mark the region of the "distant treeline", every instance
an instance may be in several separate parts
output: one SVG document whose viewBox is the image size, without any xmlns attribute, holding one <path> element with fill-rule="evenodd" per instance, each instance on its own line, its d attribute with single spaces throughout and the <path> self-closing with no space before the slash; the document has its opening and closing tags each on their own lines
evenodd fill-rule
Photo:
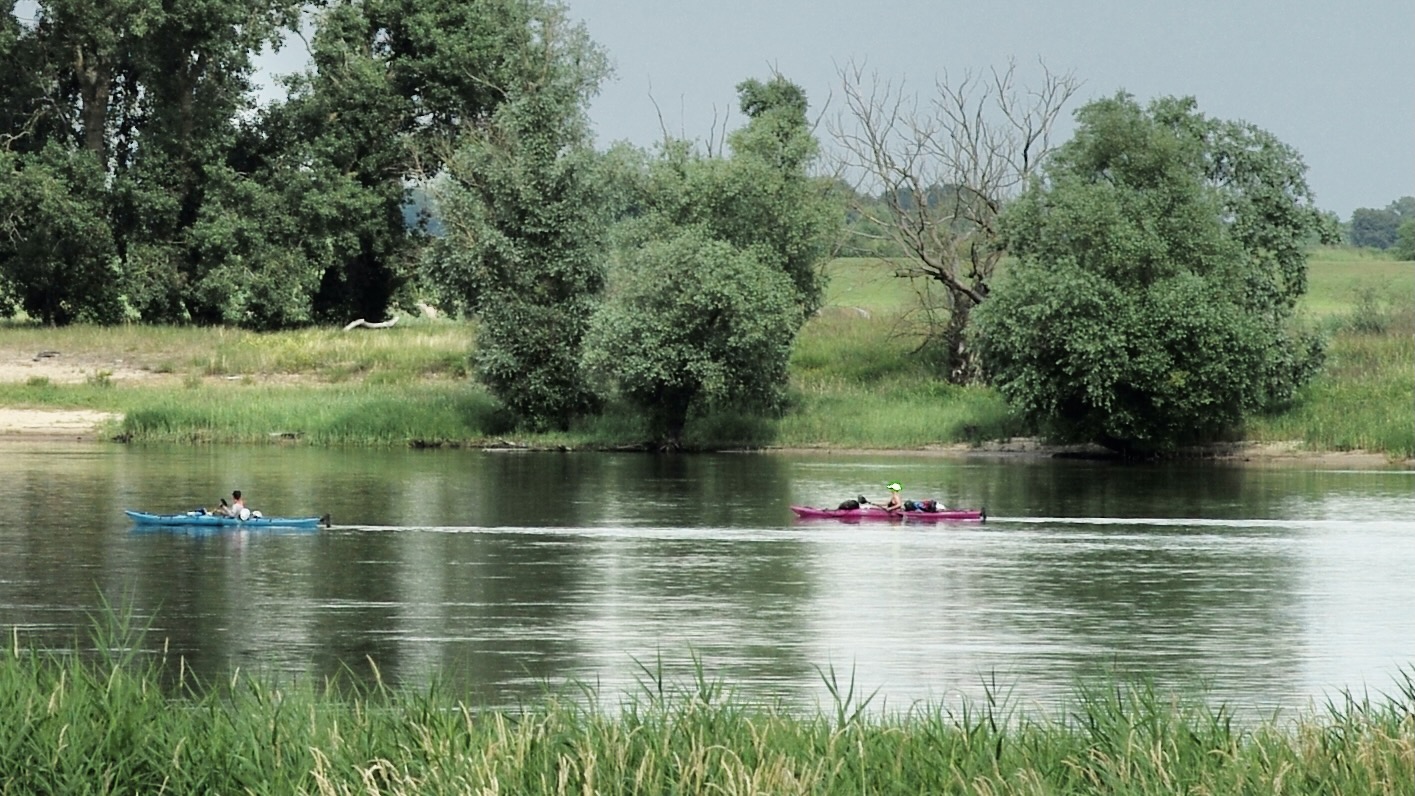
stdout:
<svg viewBox="0 0 1415 796">
<path fill-rule="evenodd" d="M 1415 260 L 1415 197 L 1404 196 L 1381 209 L 1359 208 L 1353 211 L 1350 221 L 1345 226 L 1345 237 L 1352 246 L 1373 248 L 1383 250 L 1393 250 L 1400 259 Z"/>
</svg>

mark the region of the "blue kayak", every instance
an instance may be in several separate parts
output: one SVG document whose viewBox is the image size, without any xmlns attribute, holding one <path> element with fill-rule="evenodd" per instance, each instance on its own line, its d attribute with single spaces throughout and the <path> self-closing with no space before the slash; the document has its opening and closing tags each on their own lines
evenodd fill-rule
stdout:
<svg viewBox="0 0 1415 796">
<path fill-rule="evenodd" d="M 329 515 L 318 517 L 284 518 L 280 517 L 254 517 L 244 520 L 221 515 L 198 511 L 170 514 L 157 514 L 128 510 L 124 511 L 137 525 L 152 526 L 184 526 L 261 528 L 265 527 L 298 528 L 312 529 L 329 524 Z"/>
</svg>

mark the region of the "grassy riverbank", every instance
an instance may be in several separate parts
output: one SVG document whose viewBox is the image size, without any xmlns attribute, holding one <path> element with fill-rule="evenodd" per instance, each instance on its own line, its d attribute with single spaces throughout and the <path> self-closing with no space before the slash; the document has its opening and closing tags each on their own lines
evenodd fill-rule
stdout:
<svg viewBox="0 0 1415 796">
<path fill-rule="evenodd" d="M 150 793 L 355 794 L 575 793 L 906 794 L 958 792 L 1005 794 L 1129 793 L 1408 794 L 1415 790 L 1415 685 L 1407 674 L 1398 693 L 1377 700 L 1345 698 L 1309 713 L 1248 724 L 1195 700 L 1175 700 L 1144 686 L 1113 683 L 1079 691 L 1070 710 L 1053 718 L 1026 716 L 990 702 L 954 708 L 924 705 L 889 713 L 836 684 L 834 704 L 808 715 L 744 703 L 706 675 L 675 687 L 645 670 L 644 689 L 608 707 L 592 690 L 574 689 L 513 711 L 478 711 L 440 690 L 337 687 L 236 674 L 217 683 L 196 684 L 178 662 L 149 659 L 119 640 L 99 641 L 98 648 L 117 650 L 98 660 L 27 650 L 14 629 L 0 658 L 0 793 Z"/>
<path fill-rule="evenodd" d="M 646 434 L 637 413 L 615 407 L 565 433 L 534 436 L 515 434 L 491 397 L 467 379 L 474 326 L 445 320 L 402 319 L 393 329 L 343 331 L 321 329 L 267 335 L 224 329 L 135 327 L 46 329 L 14 326 L 0 328 L 0 350 L 15 363 L 0 381 L 0 407 L 96 409 L 123 414 L 127 419 L 104 433 L 140 441 L 197 442 L 262 442 L 277 440 L 350 445 L 452 444 L 481 445 L 508 441 L 530 445 L 610 447 L 638 443 Z M 688 445 L 912 449 L 1011 437 L 1027 433 L 991 388 L 956 388 L 935 378 L 934 364 L 916 349 L 910 287 L 874 261 L 842 260 L 833 263 L 827 308 L 802 330 L 792 360 L 792 406 L 782 418 L 771 420 L 725 416 L 694 418 L 688 429 Z M 1294 407 L 1279 415 L 1257 418 L 1244 433 L 1253 441 L 1297 441 L 1314 450 L 1371 450 L 1402 459 L 1415 456 L 1414 410 L 1415 322 L 1408 305 L 1415 290 L 1415 265 L 1343 250 L 1321 249 L 1313 255 L 1304 318 L 1330 335 L 1328 366 Z M 46 375 L 62 364 L 68 375 Z"/>
</svg>

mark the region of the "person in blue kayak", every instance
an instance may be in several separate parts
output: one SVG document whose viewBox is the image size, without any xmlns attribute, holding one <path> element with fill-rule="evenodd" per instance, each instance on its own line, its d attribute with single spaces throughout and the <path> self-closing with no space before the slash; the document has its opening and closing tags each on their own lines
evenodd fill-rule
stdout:
<svg viewBox="0 0 1415 796">
<path fill-rule="evenodd" d="M 247 508 L 240 490 L 233 490 L 232 495 L 232 502 L 228 505 L 223 497 L 221 504 L 216 513 L 242 520 L 248 519 L 252 516 L 252 512 Z"/>
</svg>

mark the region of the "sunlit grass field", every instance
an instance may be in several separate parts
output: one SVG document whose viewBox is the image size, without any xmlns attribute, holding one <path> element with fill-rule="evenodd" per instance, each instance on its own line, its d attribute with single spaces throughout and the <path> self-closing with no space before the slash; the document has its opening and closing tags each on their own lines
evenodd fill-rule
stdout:
<svg viewBox="0 0 1415 796">
<path fill-rule="evenodd" d="M 968 442 L 1025 433 L 993 390 L 953 388 L 937 381 L 925 358 L 918 354 L 920 336 L 906 310 L 916 304 L 915 286 L 892 276 L 894 267 L 886 261 L 841 258 L 830 265 L 831 286 L 827 309 L 801 332 L 793 362 L 793 381 L 803 409 L 781 420 L 779 440 L 788 445 L 847 445 L 893 447 L 909 448 L 944 442 Z M 1317 248 L 1309 259 L 1308 292 L 1299 307 L 1300 321 L 1323 331 L 1329 340 L 1327 365 L 1294 406 L 1277 415 L 1254 418 L 1244 432 L 1254 441 L 1297 441 L 1316 451 L 1370 450 L 1401 458 L 1415 457 L 1415 263 L 1391 260 L 1368 250 Z"/>
<path fill-rule="evenodd" d="M 60 351 L 68 359 L 93 363 L 83 384 L 56 384 L 38 380 L 0 385 L 0 406 L 98 409 L 126 414 L 126 420 L 111 432 L 133 440 L 213 442 L 301 441 L 316 444 L 481 444 L 511 432 L 507 419 L 469 376 L 475 325 L 442 319 L 402 319 L 395 328 L 379 330 L 312 329 L 272 334 L 194 327 L 37 328 L 21 325 L 0 326 L 0 349 L 12 352 Z M 860 258 L 829 263 L 827 305 L 802 329 L 793 352 L 789 409 L 777 420 L 719 415 L 692 418 L 686 433 L 689 447 L 755 446 L 913 449 L 1011 437 L 1028 433 L 991 388 L 949 386 L 921 343 L 916 286 L 896 277 L 892 263 Z M 1313 251 L 1300 320 L 1328 335 L 1329 354 L 1325 370 L 1290 409 L 1274 416 L 1254 418 L 1243 432 L 1250 440 L 1298 442 L 1317 450 L 1371 449 L 1399 458 L 1415 457 L 1415 264 L 1383 259 L 1368 251 L 1321 247 Z M 568 431 L 539 435 L 515 434 L 516 441 L 531 445 L 614 447 L 640 443 L 648 435 L 637 412 L 611 405 L 603 415 L 583 421 Z M 109 369 L 119 362 L 166 378 L 128 383 L 114 380 Z"/>
<path fill-rule="evenodd" d="M 1283 413 L 1253 419 L 1246 432 L 1249 439 L 1271 441 L 1299 440 L 1315 450 L 1370 450 L 1405 459 L 1415 457 L 1415 262 L 1386 260 L 1370 250 L 1317 249 L 1309 262 L 1309 291 L 1301 307 L 1328 337 L 1327 359 L 1321 374 L 1305 389 L 1296 404 Z"/>
<path fill-rule="evenodd" d="M 57 328 L 16 325 L 0 326 L 0 345 L 9 350 L 28 352 L 55 351 L 69 359 L 94 361 L 101 364 L 118 362 L 157 373 L 193 377 L 311 375 L 325 381 L 341 381 L 355 378 L 393 381 L 429 377 L 465 377 L 474 328 L 462 323 L 423 319 L 403 319 L 394 328 L 376 331 L 317 328 L 266 334 L 222 327 L 128 326 L 99 327 L 79 325 Z"/>
<path fill-rule="evenodd" d="M 1415 313 L 1415 262 L 1386 259 L 1381 252 L 1346 248 L 1317 248 L 1309 258 L 1308 291 L 1301 305 L 1302 309 L 1319 318 L 1350 311 L 1363 301 L 1394 305 L 1408 316 Z"/>
<path fill-rule="evenodd" d="M 916 448 L 933 445 L 1009 437 L 1022 431 L 996 391 L 982 387 L 958 387 L 938 378 L 938 369 L 920 348 L 920 336 L 902 307 L 902 292 L 875 287 L 871 296 L 855 291 L 847 293 L 850 301 L 870 300 L 855 304 L 832 303 L 805 327 L 798 338 L 791 362 L 793 409 L 778 422 L 776 444 L 791 447 Z M 860 278 L 866 267 L 843 272 L 846 278 Z"/>
</svg>

